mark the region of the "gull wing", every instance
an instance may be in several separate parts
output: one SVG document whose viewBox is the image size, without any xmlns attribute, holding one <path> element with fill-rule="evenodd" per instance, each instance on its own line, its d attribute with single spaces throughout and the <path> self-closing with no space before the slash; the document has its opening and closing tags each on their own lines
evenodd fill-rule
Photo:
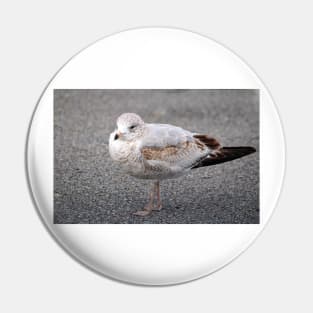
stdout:
<svg viewBox="0 0 313 313">
<path fill-rule="evenodd" d="M 140 144 L 140 150 L 144 160 L 148 165 L 155 166 L 159 165 L 163 167 L 173 168 L 174 167 L 181 170 L 188 169 L 198 164 L 201 160 L 209 155 L 212 150 L 207 144 L 199 139 L 196 134 L 175 126 L 166 124 L 147 124 L 147 130 Z"/>
</svg>

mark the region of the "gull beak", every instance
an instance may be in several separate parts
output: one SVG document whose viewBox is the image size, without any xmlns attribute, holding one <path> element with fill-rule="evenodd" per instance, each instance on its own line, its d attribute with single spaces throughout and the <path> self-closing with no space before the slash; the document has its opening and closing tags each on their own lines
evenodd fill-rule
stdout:
<svg viewBox="0 0 313 313">
<path fill-rule="evenodd" d="M 117 131 L 114 137 L 114 141 L 115 140 L 119 139 L 122 135 L 123 134 L 119 131 Z"/>
</svg>

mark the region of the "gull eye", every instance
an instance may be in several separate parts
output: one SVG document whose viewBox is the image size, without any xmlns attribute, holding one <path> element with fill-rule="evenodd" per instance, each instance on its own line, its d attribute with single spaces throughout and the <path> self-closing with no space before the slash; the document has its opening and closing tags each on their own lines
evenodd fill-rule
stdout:
<svg viewBox="0 0 313 313">
<path fill-rule="evenodd" d="M 118 134 L 115 134 L 114 139 L 115 140 L 117 140 L 119 138 Z"/>
<path fill-rule="evenodd" d="M 131 130 L 133 130 L 136 126 L 137 125 L 133 125 L 128 128 Z"/>
</svg>

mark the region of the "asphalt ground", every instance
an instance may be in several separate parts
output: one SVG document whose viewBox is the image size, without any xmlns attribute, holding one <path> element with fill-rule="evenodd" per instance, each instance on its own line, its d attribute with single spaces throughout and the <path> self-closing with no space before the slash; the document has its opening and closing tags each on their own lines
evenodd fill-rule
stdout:
<svg viewBox="0 0 313 313">
<path fill-rule="evenodd" d="M 259 90 L 54 90 L 54 223 L 87 224 L 109 223 L 116 224 L 126 223 L 133 224 L 149 223 L 186 224 L 192 223 L 201 224 L 254 224 L 259 222 Z M 223 146 L 252 146 L 258 149 L 256 153 L 237 160 L 209 167 L 199 168 L 180 178 L 161 182 L 161 193 L 163 201 L 163 209 L 159 212 L 155 211 L 150 215 L 145 217 L 135 216 L 134 212 L 144 207 L 148 200 L 148 195 L 152 182 L 138 179 L 125 175 L 110 158 L 108 148 L 109 134 L 114 130 L 117 117 L 124 112 L 133 112 L 138 114 L 147 122 L 173 124 L 190 130 L 212 135 L 220 141 Z"/>
</svg>

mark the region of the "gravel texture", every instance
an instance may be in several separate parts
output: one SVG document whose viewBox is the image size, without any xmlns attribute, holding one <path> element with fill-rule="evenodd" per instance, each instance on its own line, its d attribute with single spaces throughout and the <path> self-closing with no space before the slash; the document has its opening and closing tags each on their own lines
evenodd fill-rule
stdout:
<svg viewBox="0 0 313 313">
<path fill-rule="evenodd" d="M 173 224 L 203 223 L 212 224 L 254 224 L 259 222 L 259 90 L 54 90 L 54 223 L 93 223 L 133 224 L 146 223 L 158 224 L 162 223 Z M 142 209 L 148 200 L 148 191 L 153 183 L 146 180 L 141 180 L 125 175 L 111 159 L 108 150 L 108 136 L 115 128 L 116 117 L 125 112 L 133 112 L 138 114 L 147 122 L 173 124 L 194 131 L 207 133 L 215 137 L 225 146 L 253 146 L 257 149 L 256 153 L 237 160 L 213 166 L 193 170 L 188 174 L 180 178 L 161 182 L 161 193 L 163 201 L 163 209 L 159 212 L 153 212 L 151 216 L 141 217 L 132 214 L 137 210 Z"/>
</svg>

